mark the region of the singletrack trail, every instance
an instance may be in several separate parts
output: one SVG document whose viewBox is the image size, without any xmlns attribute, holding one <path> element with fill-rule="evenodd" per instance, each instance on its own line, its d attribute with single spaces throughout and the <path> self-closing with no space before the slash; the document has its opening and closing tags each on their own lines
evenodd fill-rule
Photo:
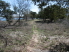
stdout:
<svg viewBox="0 0 69 52">
<path fill-rule="evenodd" d="M 39 47 L 38 42 L 39 44 L 39 30 L 38 32 L 37 27 L 34 21 L 32 22 L 33 28 L 33 34 L 28 46 L 27 47 L 27 52 L 48 52 L 48 50 L 43 51 L 38 48 Z"/>
</svg>

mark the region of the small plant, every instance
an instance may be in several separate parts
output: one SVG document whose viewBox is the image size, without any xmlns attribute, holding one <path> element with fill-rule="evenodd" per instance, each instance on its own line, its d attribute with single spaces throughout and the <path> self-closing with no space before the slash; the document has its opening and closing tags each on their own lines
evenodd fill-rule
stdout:
<svg viewBox="0 0 69 52">
<path fill-rule="evenodd" d="M 56 28 L 56 30 L 59 30 L 59 28 Z"/>
<path fill-rule="evenodd" d="M 66 32 L 66 30 L 63 31 Z"/>
<path fill-rule="evenodd" d="M 46 41 L 50 38 L 46 38 L 44 40 Z"/>
</svg>

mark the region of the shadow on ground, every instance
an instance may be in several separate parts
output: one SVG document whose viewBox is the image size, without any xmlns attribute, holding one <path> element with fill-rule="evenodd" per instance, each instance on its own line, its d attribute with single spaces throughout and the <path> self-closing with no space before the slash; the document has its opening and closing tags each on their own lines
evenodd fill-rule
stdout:
<svg viewBox="0 0 69 52">
<path fill-rule="evenodd" d="M 50 52 L 69 52 L 69 45 L 68 45 L 64 43 L 60 43 L 57 45 L 53 46 L 50 50 Z"/>
<path fill-rule="evenodd" d="M 54 22 L 46 21 L 34 21 L 37 23 L 52 23 Z"/>
</svg>

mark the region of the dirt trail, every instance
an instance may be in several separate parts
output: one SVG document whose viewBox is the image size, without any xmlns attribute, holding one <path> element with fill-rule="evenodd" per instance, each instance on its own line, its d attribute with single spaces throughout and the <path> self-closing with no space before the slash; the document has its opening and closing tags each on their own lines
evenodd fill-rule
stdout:
<svg viewBox="0 0 69 52">
<path fill-rule="evenodd" d="M 33 23 L 33 32 L 32 39 L 30 41 L 29 46 L 28 44 L 27 49 L 28 51 L 26 52 L 36 52 L 37 51 L 37 47 L 36 49 L 39 39 L 38 41 L 39 35 L 39 33 L 35 24 L 34 23 L 33 21 L 32 25 Z"/>
<path fill-rule="evenodd" d="M 39 47 L 38 42 L 39 44 L 39 30 L 38 32 L 37 27 L 34 21 L 32 22 L 33 28 L 33 34 L 28 46 L 27 47 L 27 52 L 50 52 L 47 50 L 42 50 L 37 47 Z"/>
</svg>

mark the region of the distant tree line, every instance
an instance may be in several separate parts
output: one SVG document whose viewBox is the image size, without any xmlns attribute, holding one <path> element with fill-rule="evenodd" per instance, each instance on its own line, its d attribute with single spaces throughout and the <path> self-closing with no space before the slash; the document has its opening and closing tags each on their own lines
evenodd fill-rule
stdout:
<svg viewBox="0 0 69 52">
<path fill-rule="evenodd" d="M 29 0 L 16 0 L 17 2 L 17 4 L 14 4 L 13 9 L 14 9 L 13 12 L 10 8 L 10 4 L 5 2 L 5 1 L 0 0 L 0 16 L 6 18 L 6 22 L 7 21 L 9 25 L 11 24 L 13 19 L 12 15 L 15 14 L 19 14 L 19 17 L 17 21 L 12 25 L 14 25 L 18 22 L 20 26 L 20 21 L 22 16 L 25 16 L 23 17 L 27 22 L 27 18 L 29 15 L 32 19 L 37 18 L 43 19 L 43 21 L 46 21 L 46 19 L 50 19 L 51 23 L 54 19 L 55 22 L 57 19 L 62 19 L 66 17 L 66 10 L 65 5 L 66 7 L 69 3 L 68 4 L 69 1 L 65 0 L 32 0 L 34 3 L 35 4 L 39 7 L 40 10 L 38 14 L 35 13 L 37 12 L 33 12 L 31 11 L 30 13 L 30 7 L 29 9 L 30 5 Z M 56 2 L 56 4 L 54 5 L 52 5 L 48 2 L 52 1 L 50 2 Z M 46 6 L 47 6 L 47 7 L 46 8 Z"/>
<path fill-rule="evenodd" d="M 43 19 L 43 21 L 46 21 L 46 19 L 50 19 L 50 23 L 51 22 L 54 20 L 55 21 L 59 19 L 62 19 L 66 17 L 66 8 L 62 8 L 61 6 L 56 5 L 52 5 L 50 6 L 49 6 L 45 8 L 38 13 L 37 18 Z"/>
<path fill-rule="evenodd" d="M 34 4 L 38 6 L 40 10 L 38 14 L 37 13 L 37 18 L 43 19 L 43 20 L 45 23 L 46 19 L 50 19 L 50 22 L 55 21 L 59 19 L 63 19 L 66 18 L 66 14 L 67 10 L 66 6 L 68 6 L 69 4 L 69 0 L 31 0 L 35 3 Z M 52 3 L 51 3 L 50 2 L 56 3 L 52 5 Z"/>
<path fill-rule="evenodd" d="M 36 12 L 34 12 L 30 11 L 30 16 L 32 19 L 32 20 L 37 17 L 35 16 L 37 15 Z"/>
</svg>

